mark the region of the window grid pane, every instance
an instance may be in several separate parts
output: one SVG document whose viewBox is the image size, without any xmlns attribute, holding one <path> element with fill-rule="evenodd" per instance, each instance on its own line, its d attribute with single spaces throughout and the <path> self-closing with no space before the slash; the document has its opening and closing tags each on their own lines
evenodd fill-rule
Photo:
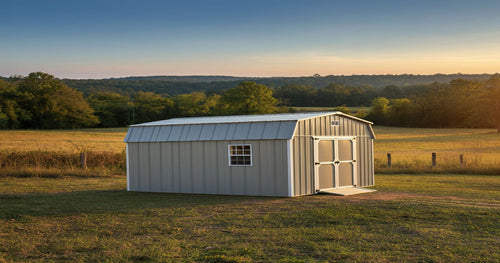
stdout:
<svg viewBox="0 0 500 263">
<path fill-rule="evenodd" d="M 230 145 L 229 148 L 229 155 L 230 165 L 239 166 L 250 166 L 252 165 L 251 150 L 251 145 Z"/>
</svg>

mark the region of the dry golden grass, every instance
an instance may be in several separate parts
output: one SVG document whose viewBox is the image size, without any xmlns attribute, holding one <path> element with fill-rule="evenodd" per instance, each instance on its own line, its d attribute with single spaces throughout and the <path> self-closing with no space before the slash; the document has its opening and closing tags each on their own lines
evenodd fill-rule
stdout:
<svg viewBox="0 0 500 263">
<path fill-rule="evenodd" d="M 375 126 L 374 130 L 377 137 L 375 141 L 375 168 L 377 173 L 383 172 L 396 173 L 443 173 L 500 174 L 500 136 L 494 129 L 424 129 L 385 127 Z M 116 158 L 124 155 L 125 145 L 123 141 L 128 128 L 114 128 L 112 129 L 57 130 L 41 131 L 0 131 L 0 165 L 4 163 L 3 172 L 10 166 L 13 172 L 20 171 L 24 168 L 73 168 L 78 166 L 78 159 L 77 154 L 82 151 L 95 153 L 108 156 L 104 160 L 110 160 L 109 166 L 124 170 L 123 164 L 117 165 Z M 16 159 L 3 158 L 14 153 L 22 155 L 21 161 L 14 166 L 6 163 Z M 68 160 L 66 165 L 49 165 L 55 159 L 60 160 L 59 155 L 65 155 Z M 437 166 L 431 169 L 431 156 L 433 152 L 437 153 Z M 392 168 L 387 168 L 387 152 L 392 154 Z M 460 166 L 459 155 L 464 155 L 464 164 Z M 103 167 L 108 164 L 98 164 L 93 167 Z M 24 160 L 30 156 L 34 156 L 34 160 Z M 43 172 L 37 170 L 36 174 L 43 174 Z M 29 171 L 20 173 L 29 175 Z M 36 162 L 41 165 L 32 165 Z"/>
<path fill-rule="evenodd" d="M 471 171 L 474 173 L 480 172 L 495 173 L 500 170 L 500 136 L 494 129 L 427 129 L 405 128 L 383 127 L 373 127 L 377 138 L 375 142 L 375 167 L 377 172 L 387 172 L 391 170 L 387 168 L 387 153 L 391 153 L 393 170 L 400 172 L 405 169 L 414 172 L 441 172 L 445 171 L 452 172 L 464 172 Z M 431 153 L 437 153 L 437 166 L 431 170 Z M 460 155 L 464 156 L 464 165 L 460 165 Z"/>
<path fill-rule="evenodd" d="M 71 130 L 6 130 L 0 131 L 0 151 L 7 152 L 40 151 L 75 152 L 88 151 L 92 151 L 96 152 L 105 151 L 117 153 L 122 153 L 125 149 L 125 144 L 123 140 L 127 132 L 127 128 L 113 128 L 109 129 L 93 129 Z"/>
</svg>

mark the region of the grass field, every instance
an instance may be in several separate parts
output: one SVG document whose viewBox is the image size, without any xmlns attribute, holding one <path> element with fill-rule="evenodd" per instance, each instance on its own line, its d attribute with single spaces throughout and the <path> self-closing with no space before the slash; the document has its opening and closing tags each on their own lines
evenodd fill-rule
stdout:
<svg viewBox="0 0 500 263">
<path fill-rule="evenodd" d="M 377 137 L 374 143 L 375 147 L 375 166 L 376 172 L 393 173 L 409 172 L 414 173 L 435 172 L 451 173 L 500 174 L 500 135 L 493 129 L 426 129 L 406 128 L 384 127 L 375 126 L 374 131 Z M 434 152 L 437 156 L 436 167 L 431 167 L 431 154 Z M 392 163 L 392 168 L 387 168 L 387 153 L 391 153 Z M 460 155 L 463 155 L 464 165 L 460 165 Z"/>
<path fill-rule="evenodd" d="M 0 178 L 0 262 L 30 261 L 101 262 L 311 262 L 353 261 L 372 262 L 497 262 L 500 258 L 498 247 L 500 240 L 500 176 L 443 175 L 377 175 L 376 180 L 378 192 L 348 197 L 325 195 L 285 198 L 139 193 L 126 192 L 126 178 Z"/>
<path fill-rule="evenodd" d="M 446 174 L 446 172 L 500 174 L 500 136 L 492 130 L 452 129 L 416 129 L 375 127 L 376 192 L 357 196 L 341 197 L 326 195 L 285 198 L 141 193 L 127 192 L 123 156 L 125 129 L 98 129 L 63 131 L 0 131 L 0 189 L 0 262 L 30 261 L 99 262 L 318 262 L 346 261 L 375 262 L 499 262 L 498 246 L 500 239 L 500 176 L 488 175 Z M 78 155 L 82 150 L 89 153 L 89 169 L 82 171 L 78 166 Z M 438 153 L 437 167 L 430 168 L 430 152 Z M 393 168 L 386 168 L 386 155 L 392 153 Z M 467 164 L 457 168 L 459 154 L 463 154 Z M 400 174 L 401 170 L 415 174 Z M 421 174 L 425 172 L 444 174 Z"/>
<path fill-rule="evenodd" d="M 122 127 L 115 129 L 100 129 L 49 131 L 0 131 L 0 176 L 10 175 L 27 176 L 57 176 L 62 174 L 89 175 L 125 175 L 125 146 L 123 142 L 127 129 Z M 375 169 L 377 173 L 451 173 L 474 174 L 500 174 L 500 135 L 493 129 L 424 129 L 375 126 L 374 130 L 377 137 L 375 141 Z M 79 153 L 83 151 L 88 152 L 89 170 L 83 171 L 79 169 Z M 437 167 L 431 167 L 431 155 L 434 151 L 437 155 Z M 392 161 L 392 168 L 387 168 L 387 153 L 391 153 Z M 464 163 L 460 165 L 459 155 L 463 155 Z"/>
<path fill-rule="evenodd" d="M 97 152 L 106 151 L 118 153 L 122 152 L 126 149 L 123 140 L 128 128 L 112 128 L 104 129 L 100 129 L 66 130 L 0 130 L 0 152 L 14 152 L 37 151 L 62 152 L 71 152 L 92 151 Z"/>
</svg>

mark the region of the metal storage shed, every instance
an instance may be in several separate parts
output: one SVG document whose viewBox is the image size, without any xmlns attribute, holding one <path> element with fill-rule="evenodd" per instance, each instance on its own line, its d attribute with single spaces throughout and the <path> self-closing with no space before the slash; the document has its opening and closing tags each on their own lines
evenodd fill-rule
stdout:
<svg viewBox="0 0 500 263">
<path fill-rule="evenodd" d="M 374 186 L 373 141 L 375 137 L 370 122 L 339 112 L 321 112 L 319 113 L 301 113 L 235 116 L 179 118 L 134 125 L 130 126 L 129 130 L 125 138 L 127 158 L 127 191 L 191 193 L 243 195 L 282 196 L 296 196 L 313 194 L 324 190 L 358 186 Z"/>
</svg>

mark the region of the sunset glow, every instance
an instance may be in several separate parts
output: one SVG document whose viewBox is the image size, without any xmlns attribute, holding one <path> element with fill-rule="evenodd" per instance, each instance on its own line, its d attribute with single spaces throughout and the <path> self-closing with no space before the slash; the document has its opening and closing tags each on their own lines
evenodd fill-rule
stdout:
<svg viewBox="0 0 500 263">
<path fill-rule="evenodd" d="M 2 36 L 0 43 L 0 76 L 23 75 L 37 71 L 47 72 L 61 78 L 103 78 L 148 75 L 223 75 L 246 76 L 291 76 L 373 74 L 497 73 L 500 68 L 500 1 L 419 1 L 408 3 L 404 1 L 236 1 L 81 1 L 52 1 L 20 0 L 3 3 L 0 12 L 0 32 Z"/>
</svg>

